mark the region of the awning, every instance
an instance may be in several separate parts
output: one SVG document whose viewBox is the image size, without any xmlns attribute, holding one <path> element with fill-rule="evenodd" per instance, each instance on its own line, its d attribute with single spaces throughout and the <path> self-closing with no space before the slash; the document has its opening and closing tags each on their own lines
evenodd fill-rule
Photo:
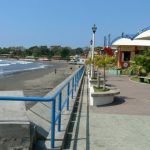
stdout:
<svg viewBox="0 0 150 150">
<path fill-rule="evenodd" d="M 150 40 L 134 40 L 127 38 L 121 38 L 117 40 L 112 43 L 112 46 L 148 46 L 149 48 L 150 44 Z"/>
<path fill-rule="evenodd" d="M 141 33 L 138 33 L 140 34 L 136 36 L 135 39 L 146 40 L 150 40 L 150 29 Z"/>
</svg>

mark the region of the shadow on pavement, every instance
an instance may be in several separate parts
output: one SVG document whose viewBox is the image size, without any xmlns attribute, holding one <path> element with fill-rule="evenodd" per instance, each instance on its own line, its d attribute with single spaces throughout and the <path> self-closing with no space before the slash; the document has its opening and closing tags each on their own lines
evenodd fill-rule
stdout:
<svg viewBox="0 0 150 150">
<path fill-rule="evenodd" d="M 121 104 L 125 103 L 125 99 L 127 99 L 127 97 L 122 96 L 118 96 L 116 97 L 115 97 L 113 102 L 110 104 L 103 105 L 101 106 L 96 106 L 99 107 L 105 107 L 117 105 L 121 105 Z"/>
<path fill-rule="evenodd" d="M 64 148 L 62 149 L 70 149 L 77 150 L 78 145 L 78 141 L 83 140 L 87 141 L 86 142 L 86 150 L 89 150 L 90 148 L 89 130 L 89 105 L 87 105 L 86 112 L 87 110 L 87 112 L 86 116 L 82 116 L 81 113 L 84 102 L 83 104 L 83 94 L 85 91 L 83 90 L 87 90 L 88 93 L 88 88 L 86 89 L 84 89 L 84 84 L 85 86 L 84 82 L 86 82 L 84 78 L 83 80 L 83 87 L 79 90 L 79 94 L 76 101 L 72 116 L 68 130 L 68 131 L 64 145 Z M 82 117 L 86 117 L 86 137 L 84 138 L 79 137 L 79 130 L 80 122 L 82 118 Z M 88 99 L 87 98 L 87 102 L 88 104 Z"/>
</svg>

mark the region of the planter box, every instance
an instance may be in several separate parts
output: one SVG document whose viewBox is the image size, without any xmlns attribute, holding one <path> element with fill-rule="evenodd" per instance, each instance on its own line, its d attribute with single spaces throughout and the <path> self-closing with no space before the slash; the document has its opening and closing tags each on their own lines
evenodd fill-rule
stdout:
<svg viewBox="0 0 150 150">
<path fill-rule="evenodd" d="M 98 106 L 112 103 L 114 100 L 114 96 L 118 94 L 120 94 L 120 90 L 118 89 L 110 89 L 109 91 L 101 92 L 94 92 L 94 90 L 93 86 L 90 86 L 90 105 L 93 106 Z"/>
</svg>

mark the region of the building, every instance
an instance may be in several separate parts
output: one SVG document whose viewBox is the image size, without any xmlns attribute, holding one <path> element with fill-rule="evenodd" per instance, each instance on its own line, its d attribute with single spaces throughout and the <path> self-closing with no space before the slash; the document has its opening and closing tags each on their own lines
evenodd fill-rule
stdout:
<svg viewBox="0 0 150 150">
<path fill-rule="evenodd" d="M 150 49 L 150 27 L 149 27 L 142 30 L 136 34 L 130 35 L 125 35 L 123 34 L 112 41 L 111 45 L 117 49 L 117 67 L 120 68 L 126 68 L 130 66 L 130 61 L 134 59 L 135 55 L 140 54 L 144 51 Z"/>
</svg>

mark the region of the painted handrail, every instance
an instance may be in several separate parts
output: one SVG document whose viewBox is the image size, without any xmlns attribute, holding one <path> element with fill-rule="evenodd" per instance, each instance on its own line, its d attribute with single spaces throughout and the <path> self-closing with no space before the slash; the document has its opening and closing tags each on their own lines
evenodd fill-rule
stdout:
<svg viewBox="0 0 150 150">
<path fill-rule="evenodd" d="M 25 97 L 7 96 L 0 96 L 0 100 L 15 101 L 26 101 L 43 102 L 50 102 L 52 103 L 51 116 L 51 143 L 50 147 L 53 148 L 55 147 L 55 125 L 58 120 L 58 132 L 62 131 L 61 130 L 61 113 L 65 106 L 66 106 L 66 109 L 69 110 L 69 105 L 70 97 L 75 97 L 76 99 L 76 96 L 74 92 L 76 92 L 79 87 L 79 82 L 83 76 L 84 74 L 85 66 L 83 65 L 78 69 L 70 76 L 63 82 L 61 84 L 51 96 L 45 97 Z M 62 102 L 62 92 L 65 87 L 67 87 L 67 91 L 65 99 L 63 103 Z M 58 112 L 56 112 L 56 98 L 58 95 Z M 72 83 L 72 84 L 69 83 L 73 82 Z"/>
</svg>

